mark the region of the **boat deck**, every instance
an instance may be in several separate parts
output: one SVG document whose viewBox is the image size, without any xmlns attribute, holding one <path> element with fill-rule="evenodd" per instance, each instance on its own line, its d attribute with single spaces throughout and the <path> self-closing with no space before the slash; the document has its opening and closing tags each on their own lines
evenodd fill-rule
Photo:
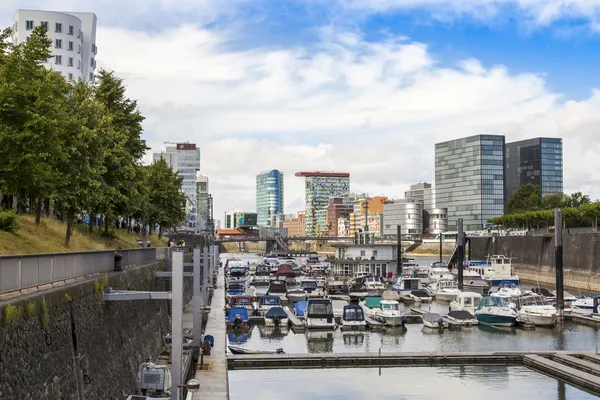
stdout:
<svg viewBox="0 0 600 400">
<path fill-rule="evenodd" d="M 292 327 L 292 328 L 295 332 L 304 331 L 306 328 L 304 322 L 299 319 L 295 314 L 291 312 L 290 308 L 287 306 L 285 306 L 284 309 L 288 316 L 289 323 Z"/>
</svg>

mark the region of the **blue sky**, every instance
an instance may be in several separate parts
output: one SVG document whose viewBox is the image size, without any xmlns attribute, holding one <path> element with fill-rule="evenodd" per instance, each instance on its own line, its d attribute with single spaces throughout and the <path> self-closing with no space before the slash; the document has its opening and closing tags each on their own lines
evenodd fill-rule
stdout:
<svg viewBox="0 0 600 400">
<path fill-rule="evenodd" d="M 95 12 L 98 17 L 98 64 L 124 78 L 130 96 L 138 100 L 145 117 L 145 137 L 155 152 L 161 150 L 164 141 L 192 141 L 199 144 L 202 154 L 201 173 L 210 177 L 217 217 L 226 209 L 254 210 L 254 175 L 268 169 L 284 170 L 286 213 L 304 208 L 302 180 L 293 176 L 299 170 L 333 170 L 351 172 L 351 190 L 400 198 L 410 183 L 433 180 L 433 149 L 436 142 L 486 132 L 505 135 L 508 141 L 540 136 L 564 138 L 564 177 L 566 193 L 580 190 L 600 199 L 600 178 L 594 173 L 600 166 L 598 131 L 600 124 L 600 32 L 600 0 L 129 0 L 6 0 L 0 4 L 0 23 L 8 27 L 15 9 L 30 8 Z"/>
</svg>

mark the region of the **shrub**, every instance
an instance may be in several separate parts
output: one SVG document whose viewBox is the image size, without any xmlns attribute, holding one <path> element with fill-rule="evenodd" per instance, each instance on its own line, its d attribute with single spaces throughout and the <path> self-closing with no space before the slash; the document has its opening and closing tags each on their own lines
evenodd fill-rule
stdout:
<svg viewBox="0 0 600 400">
<path fill-rule="evenodd" d="M 46 329 L 47 328 L 49 323 L 50 315 L 47 303 L 45 299 L 46 298 L 43 298 L 41 303 L 40 310 L 40 321 L 42 329 Z"/>
<path fill-rule="evenodd" d="M 8 305 L 4 310 L 4 312 L 3 321 L 5 325 L 11 325 L 21 318 L 23 311 L 22 307 L 12 305 Z"/>
<path fill-rule="evenodd" d="M 18 231 L 19 227 L 19 220 L 17 215 L 14 210 L 0 210 L 0 231 L 10 232 L 13 233 Z"/>
</svg>

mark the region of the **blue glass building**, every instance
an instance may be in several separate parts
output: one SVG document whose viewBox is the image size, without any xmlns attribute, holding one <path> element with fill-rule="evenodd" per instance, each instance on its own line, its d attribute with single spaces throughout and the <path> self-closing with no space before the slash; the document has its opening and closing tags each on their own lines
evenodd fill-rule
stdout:
<svg viewBox="0 0 600 400">
<path fill-rule="evenodd" d="M 256 198 L 257 220 L 258 226 L 268 226 L 272 215 L 284 213 L 284 174 L 278 170 L 264 171 L 256 176 Z"/>
</svg>

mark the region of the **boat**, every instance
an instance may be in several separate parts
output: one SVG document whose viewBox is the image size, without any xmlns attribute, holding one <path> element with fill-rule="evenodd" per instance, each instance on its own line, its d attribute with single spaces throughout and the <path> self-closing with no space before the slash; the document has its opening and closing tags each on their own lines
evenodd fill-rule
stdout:
<svg viewBox="0 0 600 400">
<path fill-rule="evenodd" d="M 563 291 L 563 298 L 564 308 L 566 309 L 570 309 L 572 303 L 578 299 L 578 298 L 567 291 Z M 552 291 L 551 293 L 553 294 L 555 299 L 556 299 L 556 291 Z"/>
<path fill-rule="evenodd" d="M 393 290 L 401 294 L 405 292 L 409 292 L 413 290 L 420 290 L 420 289 L 424 290 L 425 288 L 420 279 L 416 278 L 409 274 L 403 274 L 402 276 L 398 277 L 396 281 L 393 285 Z"/>
<path fill-rule="evenodd" d="M 237 283 L 230 283 L 227 288 L 226 295 L 226 299 L 230 301 L 232 297 L 244 295 L 246 291 L 246 287 L 245 283 L 239 282 L 235 282 Z"/>
<path fill-rule="evenodd" d="M 432 301 L 432 298 L 430 294 L 425 290 L 413 290 L 409 292 L 401 295 L 401 298 L 406 301 L 423 302 L 428 302 Z"/>
<path fill-rule="evenodd" d="M 273 307 L 268 310 L 264 317 L 265 327 L 278 327 L 287 326 L 288 320 L 288 316 L 284 309 L 280 307 Z"/>
<path fill-rule="evenodd" d="M 264 296 L 263 296 L 259 299 L 259 303 L 257 308 L 258 312 L 259 315 L 263 315 L 264 316 L 268 310 L 274 307 L 281 307 L 281 300 L 279 296 L 275 296 L 268 295 Z"/>
<path fill-rule="evenodd" d="M 333 309 L 332 301 L 330 299 L 320 298 L 309 298 L 307 301 L 307 305 L 305 315 L 305 324 L 308 329 L 334 329 L 336 325 Z"/>
<path fill-rule="evenodd" d="M 229 306 L 232 307 L 243 307 L 247 309 L 249 314 L 252 315 L 254 310 L 253 299 L 251 296 L 241 295 L 234 295 L 236 296 L 232 296 L 229 300 Z"/>
<path fill-rule="evenodd" d="M 342 319 L 344 307 L 350 303 L 346 300 L 340 299 L 330 299 L 332 300 L 332 304 L 334 316 L 336 320 L 336 321 L 340 321 Z"/>
<path fill-rule="evenodd" d="M 349 288 L 346 282 L 339 280 L 330 280 L 325 283 L 325 290 L 327 290 L 328 294 L 341 294 L 345 295 L 349 293 Z"/>
<path fill-rule="evenodd" d="M 490 292 L 491 284 L 484 280 L 476 273 L 472 271 L 468 271 L 471 273 L 469 275 L 463 276 L 463 290 L 471 292 L 475 292 L 482 295 L 486 295 Z"/>
<path fill-rule="evenodd" d="M 512 258 L 506 257 L 503 255 L 494 255 L 488 257 L 487 261 L 467 261 L 463 263 L 468 269 L 474 271 L 493 286 L 497 286 L 504 282 L 509 282 L 518 285 L 520 282 L 518 275 L 513 274 L 512 263 Z"/>
<path fill-rule="evenodd" d="M 376 275 L 367 275 L 362 278 L 362 282 L 369 296 L 380 296 L 385 290 L 385 285 L 380 277 Z"/>
<path fill-rule="evenodd" d="M 447 324 L 444 322 L 440 314 L 436 313 L 425 313 L 422 315 L 422 319 L 424 326 L 433 329 L 440 329 L 446 327 Z"/>
<path fill-rule="evenodd" d="M 292 283 L 297 275 L 296 271 L 293 270 L 293 266 L 289 264 L 280 264 L 277 269 L 276 276 L 277 280 Z"/>
<path fill-rule="evenodd" d="M 301 289 L 305 292 L 305 296 L 312 297 L 321 297 L 324 295 L 323 291 L 318 288 L 318 283 L 316 279 L 310 278 L 303 278 L 300 283 Z"/>
<path fill-rule="evenodd" d="M 457 295 L 455 300 L 450 303 L 450 311 L 465 311 L 473 315 L 475 314 L 475 310 L 480 306 L 482 295 L 478 293 L 474 292 L 462 292 Z"/>
<path fill-rule="evenodd" d="M 264 258 L 264 263 L 270 265 L 278 265 L 279 263 L 277 257 L 273 255 L 268 255 L 268 256 Z"/>
<path fill-rule="evenodd" d="M 456 283 L 453 278 L 445 278 L 439 279 L 435 282 L 428 288 L 428 292 L 438 301 L 442 301 L 449 302 L 455 299 L 460 291 L 457 286 Z"/>
<path fill-rule="evenodd" d="M 510 327 L 515 324 L 517 316 L 516 310 L 510 305 L 506 299 L 494 296 L 484 296 L 482 299 L 479 307 L 475 311 L 475 316 L 480 323 L 484 323 L 489 325 Z"/>
<path fill-rule="evenodd" d="M 532 324 L 536 326 L 552 326 L 556 323 L 557 317 L 557 310 L 546 298 L 541 295 L 535 294 L 531 294 L 520 297 L 519 300 L 517 316 L 517 322 L 528 324 Z"/>
<path fill-rule="evenodd" d="M 365 319 L 363 310 L 360 305 L 352 304 L 350 305 L 345 305 L 343 308 L 343 314 L 341 320 L 341 330 L 362 330 L 366 329 L 367 325 Z"/>
<path fill-rule="evenodd" d="M 306 292 L 300 288 L 292 288 L 287 291 L 287 292 L 286 296 L 289 301 L 294 302 L 302 301 L 306 300 L 307 296 Z"/>
<path fill-rule="evenodd" d="M 257 283 L 258 282 L 267 282 L 267 284 L 270 280 L 270 267 L 267 265 L 259 265 L 257 267 L 252 280 L 253 284 Z"/>
<path fill-rule="evenodd" d="M 404 326 L 407 318 L 401 313 L 398 301 L 392 300 L 384 300 L 380 297 L 367 297 L 361 304 L 366 315 L 383 324 L 389 326 Z"/>
<path fill-rule="evenodd" d="M 307 305 L 307 301 L 300 301 L 294 304 L 294 312 L 297 317 L 302 318 L 305 316 L 305 313 Z"/>
<path fill-rule="evenodd" d="M 460 324 L 458 325 L 469 327 L 474 325 L 478 325 L 478 321 L 473 314 L 467 311 L 461 310 L 455 311 L 450 311 L 446 317 L 450 321 L 455 324 Z"/>
<path fill-rule="evenodd" d="M 570 308 L 572 313 L 587 315 L 594 314 L 600 314 L 600 295 L 587 295 L 572 302 Z"/>
<path fill-rule="evenodd" d="M 249 268 L 243 267 L 237 267 L 233 268 L 229 268 L 227 276 L 227 283 L 229 284 L 238 283 L 242 283 L 246 285 L 251 279 L 249 271 Z"/>
<path fill-rule="evenodd" d="M 271 281 L 266 294 L 271 295 L 277 296 L 282 300 L 287 300 L 287 291 L 288 291 L 286 283 L 282 281 L 277 280 L 277 281 Z"/>
<path fill-rule="evenodd" d="M 228 347 L 231 353 L 234 354 L 238 355 L 247 354 L 284 354 L 284 350 L 280 348 L 275 350 L 254 350 L 242 348 L 243 347 L 233 346 L 229 345 Z"/>
<path fill-rule="evenodd" d="M 436 263 L 432 263 L 432 267 L 430 268 L 429 279 L 429 283 L 433 283 L 441 279 L 446 279 L 453 280 L 454 277 L 448 268 L 446 263 L 434 262 Z"/>
<path fill-rule="evenodd" d="M 249 326 L 249 321 L 248 310 L 244 307 L 231 307 L 228 311 L 226 322 L 227 328 L 245 328 Z"/>
</svg>

